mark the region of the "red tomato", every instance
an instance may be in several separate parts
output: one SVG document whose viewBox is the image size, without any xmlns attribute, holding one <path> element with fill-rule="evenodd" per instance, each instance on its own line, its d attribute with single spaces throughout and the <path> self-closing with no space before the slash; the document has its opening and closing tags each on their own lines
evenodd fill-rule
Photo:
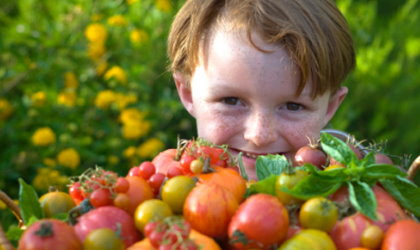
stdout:
<svg viewBox="0 0 420 250">
<path fill-rule="evenodd" d="M 128 191 L 129 187 L 129 182 L 123 177 L 119 177 L 116 182 L 113 188 L 114 188 L 115 192 L 120 193 L 124 193 Z"/>
<path fill-rule="evenodd" d="M 185 201 L 183 209 L 183 214 L 186 221 L 189 222 L 192 228 L 208 236 L 215 238 L 226 238 L 228 226 L 230 220 L 238 206 L 238 202 L 234 195 L 228 190 L 214 183 L 206 183 L 204 184 L 200 184 L 192 189 Z"/>
<path fill-rule="evenodd" d="M 401 220 L 391 225 L 385 233 L 383 242 L 382 243 L 382 250 L 419 250 L 420 246 L 419 240 L 416 238 L 420 236 L 420 223 L 409 219 L 404 219 L 406 220 Z"/>
<path fill-rule="evenodd" d="M 315 147 L 313 146 L 308 145 L 301 147 L 296 153 L 294 159 L 294 164 L 297 166 L 301 166 L 307 163 L 311 164 L 318 167 L 319 168 L 326 165 L 327 161 L 327 156 L 322 150 Z"/>
<path fill-rule="evenodd" d="M 114 206 L 103 206 L 92 210 L 78 218 L 78 222 L 74 227 L 75 232 L 79 239 L 83 242 L 88 234 L 93 230 L 101 228 L 109 228 L 115 231 L 115 232 L 119 232 L 124 242 L 126 247 L 128 247 L 134 243 L 140 240 L 140 236 L 135 226 L 134 221 L 132 216 L 125 211 L 121 209 Z"/>
<path fill-rule="evenodd" d="M 335 226 L 330 233 L 331 236 L 336 245 L 338 250 L 346 250 L 350 248 L 355 247 L 361 246 L 361 237 L 363 232 L 367 227 L 371 225 L 371 221 L 361 214 L 357 213 L 350 216 L 344 218 L 338 222 L 337 222 Z"/>
<path fill-rule="evenodd" d="M 72 227 L 64 222 L 56 219 L 44 219 L 36 222 L 27 228 L 22 236 L 19 241 L 19 245 L 18 249 L 23 250 L 40 250 L 55 249 L 59 246 L 60 249 L 67 250 L 74 250 L 83 249 L 82 245 L 74 231 L 73 227 Z"/>
<path fill-rule="evenodd" d="M 180 164 L 178 160 L 176 159 L 177 153 L 177 149 L 167 149 L 167 150 L 160 152 L 152 161 L 156 169 L 156 172 L 162 173 L 166 175 L 169 168 L 176 167 L 180 168 Z"/>
<path fill-rule="evenodd" d="M 69 193 L 76 205 L 79 205 L 85 198 L 82 194 L 82 190 L 80 189 L 81 185 L 79 182 L 75 182 L 70 186 L 69 191 Z"/>
<path fill-rule="evenodd" d="M 143 179 L 148 180 L 154 173 L 155 175 L 156 169 L 153 163 L 149 161 L 144 161 L 146 162 L 142 162 L 139 166 L 139 173 L 140 177 L 145 178 Z"/>
<path fill-rule="evenodd" d="M 237 234 L 239 233 L 245 236 L 248 241 L 246 243 L 239 241 L 233 244 L 238 249 L 248 249 L 252 248 L 265 249 L 269 249 L 285 240 L 288 232 L 289 222 L 289 218 L 287 210 L 276 197 L 266 194 L 255 194 L 246 199 L 239 207 L 232 219 L 229 225 L 229 236 L 230 240 L 234 239 Z"/>
<path fill-rule="evenodd" d="M 105 188 L 100 188 L 95 190 L 91 193 L 91 194 L 89 198 L 91 204 L 96 208 L 102 206 L 111 205 L 113 202 L 110 190 Z"/>
</svg>

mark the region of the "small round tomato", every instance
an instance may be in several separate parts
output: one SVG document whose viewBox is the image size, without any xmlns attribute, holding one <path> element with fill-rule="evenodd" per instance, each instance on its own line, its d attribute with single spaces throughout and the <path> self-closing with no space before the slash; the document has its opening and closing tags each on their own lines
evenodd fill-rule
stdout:
<svg viewBox="0 0 420 250">
<path fill-rule="evenodd" d="M 203 171 L 204 163 L 201 159 L 197 159 L 193 161 L 192 161 L 190 165 L 190 169 L 192 173 L 196 174 L 200 174 Z"/>
<path fill-rule="evenodd" d="M 128 191 L 129 187 L 129 182 L 123 177 L 119 177 L 116 182 L 113 188 L 114 188 L 115 192 L 120 193 L 124 193 Z"/>
<path fill-rule="evenodd" d="M 165 180 L 166 176 L 164 174 L 160 173 L 154 173 L 148 180 L 148 182 L 152 189 L 156 197 L 159 194 L 160 190 L 160 189 L 162 185 Z"/>
<path fill-rule="evenodd" d="M 164 218 L 173 215 L 172 211 L 168 204 L 161 200 L 157 199 L 151 199 L 145 201 L 139 205 L 135 211 L 134 216 L 135 225 L 139 231 L 144 232 L 144 228 L 146 224 L 155 220 L 163 219 Z"/>
<path fill-rule="evenodd" d="M 73 200 L 76 205 L 79 205 L 85 198 L 82 193 L 81 186 L 82 185 L 78 182 L 74 182 L 69 188 L 69 194 Z"/>
<path fill-rule="evenodd" d="M 143 178 L 136 176 L 127 176 L 129 177 L 124 177 L 128 180 L 129 184 L 129 190 L 126 192 L 130 199 L 130 204 L 129 208 L 130 214 L 133 214 L 138 205 L 144 201 L 150 199 L 154 198 L 153 190 L 152 189 L 148 183 Z"/>
<path fill-rule="evenodd" d="M 284 192 L 280 189 L 283 187 L 290 189 L 291 189 L 298 183 L 305 178 L 308 174 L 306 171 L 302 170 L 297 170 L 290 173 L 283 173 L 278 176 L 275 185 L 275 190 L 277 198 L 281 201 L 284 205 L 299 204 L 303 202 L 303 200 L 302 200 Z"/>
<path fill-rule="evenodd" d="M 336 223 L 338 219 L 338 209 L 336 205 L 332 201 L 327 199 L 323 197 L 316 197 L 308 200 L 303 204 L 299 212 L 299 221 L 303 228 L 311 228 L 320 230 L 328 232 L 333 228 Z"/>
<path fill-rule="evenodd" d="M 182 169 L 188 173 L 192 171 L 190 171 L 190 166 L 193 161 L 197 159 L 196 157 L 191 155 L 187 152 L 184 152 L 179 162 L 180 162 L 180 167 L 181 165 Z"/>
<path fill-rule="evenodd" d="M 320 230 L 314 229 L 303 229 L 291 238 L 286 241 L 277 250 L 287 250 L 304 249 L 335 250 L 337 249 L 333 241 L 329 235 L 325 232 Z"/>
<path fill-rule="evenodd" d="M 97 207 L 109 205 L 113 203 L 113 201 L 111 195 L 110 190 L 106 188 L 101 188 L 94 190 L 91 194 L 89 198 L 90 202 L 93 206 L 97 208 Z"/>
<path fill-rule="evenodd" d="M 183 208 L 186 198 L 196 183 L 191 177 L 180 175 L 181 176 L 176 176 L 170 179 L 163 184 L 161 192 L 161 196 L 163 201 L 167 203 L 175 214 L 179 214 L 182 213 Z"/>
<path fill-rule="evenodd" d="M 144 161 L 146 162 L 142 162 L 139 166 L 139 173 L 140 177 L 145 178 L 143 179 L 148 180 L 156 171 L 156 169 L 153 163 L 149 161 Z"/>
<path fill-rule="evenodd" d="M 384 234 L 383 230 L 378 226 L 373 224 L 366 227 L 361 236 L 361 240 L 360 241 L 362 246 L 371 249 L 378 249 L 380 246 L 382 242 Z"/>
<path fill-rule="evenodd" d="M 300 166 L 304 165 L 306 163 L 311 164 L 319 168 L 326 165 L 327 161 L 327 155 L 320 149 L 319 149 L 315 146 L 310 145 L 306 145 L 298 149 L 298 150 L 295 155 L 294 159 L 295 165 Z"/>
<path fill-rule="evenodd" d="M 61 213 L 66 213 L 76 205 L 71 196 L 68 194 L 64 192 L 56 191 L 52 191 L 54 192 L 49 192 L 40 197 L 39 201 L 40 201 L 41 208 L 43 209 L 45 217 L 49 218 Z"/>
<path fill-rule="evenodd" d="M 113 200 L 113 205 L 126 211 L 129 212 L 130 203 L 130 199 L 128 195 L 129 194 L 123 193 L 117 193 Z"/>
<path fill-rule="evenodd" d="M 108 228 L 101 228 L 93 230 L 86 236 L 84 243 L 83 241 L 83 246 L 84 250 L 98 250 L 102 249 L 113 250 L 121 250 L 125 249 L 125 247 L 123 241 L 118 237 L 117 233 L 112 230 Z"/>
<path fill-rule="evenodd" d="M 51 249 L 57 249 L 58 245 L 60 249 L 67 250 L 79 250 L 83 249 L 81 243 L 75 233 L 74 228 L 62 221 L 55 219 L 42 219 L 30 225 L 25 231 L 21 237 L 19 241 L 18 249 L 23 250 Z"/>
</svg>

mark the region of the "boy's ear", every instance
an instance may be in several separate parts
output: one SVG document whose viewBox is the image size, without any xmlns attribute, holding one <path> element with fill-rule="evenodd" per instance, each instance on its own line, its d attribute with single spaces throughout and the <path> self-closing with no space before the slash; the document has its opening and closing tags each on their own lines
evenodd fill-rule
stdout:
<svg viewBox="0 0 420 250">
<path fill-rule="evenodd" d="M 194 117 L 193 106 L 193 102 L 191 90 L 187 81 L 184 75 L 176 71 L 173 75 L 174 80 L 176 85 L 177 91 L 181 101 L 186 110 Z"/>
<path fill-rule="evenodd" d="M 332 94 L 329 101 L 325 119 L 325 122 L 324 127 L 330 121 L 345 98 L 348 92 L 348 88 L 346 87 L 340 87 L 339 91 L 338 89 L 334 94 Z"/>
</svg>

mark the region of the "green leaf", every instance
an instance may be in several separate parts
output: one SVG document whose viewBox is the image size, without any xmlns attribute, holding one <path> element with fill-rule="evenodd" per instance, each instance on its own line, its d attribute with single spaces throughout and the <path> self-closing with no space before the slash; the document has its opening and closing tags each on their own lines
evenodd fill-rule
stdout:
<svg viewBox="0 0 420 250">
<path fill-rule="evenodd" d="M 416 185 L 407 179 L 399 176 L 395 178 L 389 179 L 381 179 L 380 182 L 387 192 L 399 202 L 399 204 L 417 216 L 420 216 L 420 188 Z"/>
<path fill-rule="evenodd" d="M 44 218 L 44 216 L 43 211 L 39 202 L 39 199 L 37 194 L 33 187 L 25 182 L 22 178 L 19 178 L 20 187 L 19 192 L 19 207 L 21 212 L 22 218 L 25 224 L 29 222 L 34 219 L 31 217 L 35 217 L 36 219 L 40 219 Z"/>
<path fill-rule="evenodd" d="M 277 175 L 272 175 L 260 181 L 254 183 L 249 186 L 247 196 L 258 193 L 263 193 L 272 195 L 276 195 L 275 188 L 275 184 L 278 177 Z"/>
<path fill-rule="evenodd" d="M 375 164 L 376 160 L 375 162 L 375 152 L 371 151 L 369 153 L 365 155 L 363 159 L 360 160 L 360 166 L 367 166 L 373 164 Z"/>
<path fill-rule="evenodd" d="M 356 209 L 356 210 L 360 212 L 371 219 L 377 220 L 376 211 L 377 205 L 376 198 L 373 191 L 369 185 L 363 182 L 357 181 L 348 182 L 349 198 L 351 203 Z"/>
<path fill-rule="evenodd" d="M 280 175 L 290 164 L 287 159 L 284 155 L 266 155 L 264 156 L 259 156 L 256 161 L 256 172 L 258 180 L 262 180 L 273 175 Z"/>
<path fill-rule="evenodd" d="M 366 167 L 366 170 L 363 175 L 364 178 L 372 178 L 376 179 L 385 178 L 390 178 L 398 176 L 404 177 L 408 174 L 397 167 L 393 165 L 385 164 L 373 164 Z"/>
<path fill-rule="evenodd" d="M 285 187 L 281 187 L 282 191 L 289 194 L 301 199 L 307 199 L 318 196 L 327 196 L 335 192 L 342 184 L 342 183 L 334 180 L 324 179 L 316 175 L 311 174 L 303 179 L 291 189 Z"/>
<path fill-rule="evenodd" d="M 314 166 L 309 165 L 305 164 L 305 169 L 311 173 L 312 174 L 317 176 L 318 177 L 327 181 L 331 181 L 339 183 L 344 181 L 347 180 L 347 177 L 344 172 L 345 172 L 345 168 L 338 168 L 325 171 L 321 170 L 320 170 Z"/>
<path fill-rule="evenodd" d="M 16 225 L 11 225 L 8 229 L 7 233 L 6 234 L 7 238 L 12 241 L 19 241 L 24 231 L 24 229 L 22 229 Z"/>
<path fill-rule="evenodd" d="M 237 159 L 238 159 L 239 170 L 240 174 L 242 177 L 243 178 L 247 181 L 249 180 L 249 177 L 248 176 L 242 160 L 242 152 L 240 152 Z"/>
<path fill-rule="evenodd" d="M 345 142 L 325 132 L 323 132 L 320 136 L 322 149 L 331 157 L 338 161 L 339 162 L 347 166 L 351 164 L 350 163 L 354 162 L 354 163 L 358 161 L 356 154 L 353 151 Z"/>
</svg>

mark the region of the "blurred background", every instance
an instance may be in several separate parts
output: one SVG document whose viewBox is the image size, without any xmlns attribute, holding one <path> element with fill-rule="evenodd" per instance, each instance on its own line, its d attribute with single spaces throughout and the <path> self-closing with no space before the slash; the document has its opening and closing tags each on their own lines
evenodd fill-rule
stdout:
<svg viewBox="0 0 420 250">
<path fill-rule="evenodd" d="M 176 147 L 177 138 L 191 138 L 195 136 L 195 125 L 178 100 L 171 76 L 167 70 L 166 41 L 168 30 L 174 15 L 183 2 L 182 0 L 120 0 L 108 1 L 86 0 L 48 1 L 23 0 L 2 0 L 0 7 L 0 189 L 16 199 L 19 185 L 17 180 L 20 176 L 42 193 L 52 184 L 64 190 L 70 176 L 78 175 L 86 169 L 98 165 L 125 175 L 129 168 L 151 158 L 162 149 Z M 337 0 L 337 4 L 349 22 L 355 40 L 357 53 L 357 67 L 344 83 L 350 90 L 348 97 L 331 123 L 331 127 L 349 132 L 369 147 L 384 151 L 397 163 L 407 167 L 420 152 L 420 69 L 420 9 L 418 0 Z"/>
</svg>

